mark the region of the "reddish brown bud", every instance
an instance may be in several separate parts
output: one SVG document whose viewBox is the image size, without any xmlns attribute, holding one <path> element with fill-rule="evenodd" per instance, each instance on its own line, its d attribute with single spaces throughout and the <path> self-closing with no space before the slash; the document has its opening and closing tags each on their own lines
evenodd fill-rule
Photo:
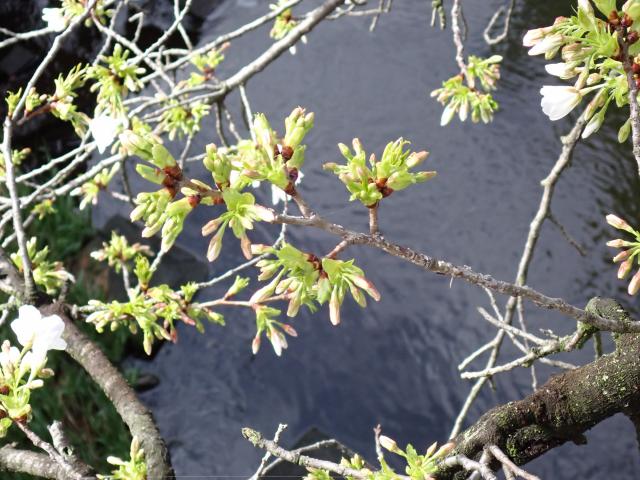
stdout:
<svg viewBox="0 0 640 480">
<path fill-rule="evenodd" d="M 9 393 L 10 389 L 8 385 L 3 385 L 1 386 L 0 387 L 0 395 L 6 395 Z"/>
<path fill-rule="evenodd" d="M 630 45 L 634 44 L 638 41 L 639 37 L 639 35 L 637 31 L 632 31 L 628 33 L 627 38 L 627 43 Z"/>
<path fill-rule="evenodd" d="M 294 151 L 293 147 L 287 146 L 283 146 L 281 150 L 281 154 L 284 160 L 287 161 L 292 158 Z"/>
<path fill-rule="evenodd" d="M 378 178 L 375 183 L 379 190 L 381 190 L 385 187 L 387 182 L 387 178 Z"/>
<path fill-rule="evenodd" d="M 287 174 L 290 181 L 294 183 L 297 181 L 299 174 L 298 169 L 296 168 L 290 168 L 292 169 L 288 169 Z"/>
<path fill-rule="evenodd" d="M 639 73 L 640 75 L 640 64 L 636 63 L 635 62 L 632 66 L 633 73 L 638 75 Z"/>
<path fill-rule="evenodd" d="M 192 195 L 187 197 L 188 198 L 188 202 L 192 209 L 198 206 L 202 199 L 200 195 Z"/>
<path fill-rule="evenodd" d="M 385 186 L 380 191 L 385 199 L 387 197 L 390 196 L 393 192 L 394 190 L 390 188 Z"/>
<path fill-rule="evenodd" d="M 622 26 L 626 28 L 630 27 L 633 23 L 633 19 L 628 15 L 625 13 L 622 19 L 621 24 Z"/>
<path fill-rule="evenodd" d="M 180 181 L 183 177 L 181 168 L 177 165 L 172 166 L 163 168 L 163 172 L 169 177 L 175 180 L 176 181 Z"/>
<path fill-rule="evenodd" d="M 289 183 L 284 190 L 285 193 L 291 196 L 295 196 L 296 195 L 296 191 L 294 183 L 290 181 Z"/>
</svg>

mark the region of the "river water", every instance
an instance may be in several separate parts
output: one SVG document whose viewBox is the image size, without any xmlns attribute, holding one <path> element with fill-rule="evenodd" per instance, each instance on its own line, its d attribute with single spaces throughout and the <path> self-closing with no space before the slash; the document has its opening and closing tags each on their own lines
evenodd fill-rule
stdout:
<svg viewBox="0 0 640 480">
<path fill-rule="evenodd" d="M 560 84 L 544 73 L 544 60 L 527 56 L 520 39 L 527 29 L 552 23 L 554 17 L 568 12 L 569 1 L 519 1 L 508 43 L 492 48 L 485 45 L 480 33 L 501 0 L 467 0 L 464 7 L 469 27 L 468 52 L 482 56 L 504 54 L 503 78 L 496 96 L 502 108 L 490 126 L 455 123 L 445 129 L 439 126 L 441 107 L 427 94 L 456 71 L 451 33 L 429 28 L 430 3 L 425 0 L 397 0 L 392 13 L 383 17 L 373 35 L 368 30 L 369 20 L 345 18 L 318 26 L 295 56 L 285 55 L 249 83 L 248 90 L 254 111 L 265 112 L 275 123 L 299 104 L 316 113 L 316 125 L 310 137 L 302 191 L 314 209 L 351 228 L 366 229 L 367 214 L 361 206 L 347 203 L 348 195 L 337 180 L 321 170 L 322 163 L 341 159 L 335 144 L 359 136 L 368 150 L 380 152 L 387 142 L 403 135 L 417 148 L 431 151 L 427 166 L 440 172 L 436 179 L 385 200 L 380 213 L 381 230 L 391 240 L 505 280 L 513 280 L 530 221 L 540 200 L 540 184 L 561 151 L 559 136 L 571 130 L 572 118 L 552 123 L 541 113 L 539 89 L 544 84 Z M 290 425 L 283 442 L 289 445 L 313 425 L 374 460 L 373 427 L 380 422 L 386 435 L 421 448 L 436 440 L 445 441 L 471 384 L 458 378 L 457 363 L 496 333 L 477 313 L 477 306 L 489 307 L 487 296 L 479 288 L 424 272 L 397 259 L 360 247 L 350 251 L 382 294 L 382 300 L 365 310 L 346 302 L 340 327 L 331 327 L 326 309 L 315 315 L 302 314 L 293 322 L 299 333 L 281 359 L 266 344 L 255 358 L 249 349 L 255 320 L 244 312 L 228 311 L 226 328 L 210 327 L 204 336 L 189 328 L 181 329 L 179 343 L 163 347 L 152 363 L 131 362 L 163 379 L 161 385 L 141 396 L 153 411 L 168 442 L 178 476 L 248 476 L 256 469 L 261 455 L 239 435 L 245 425 L 271 435 L 280 421 Z M 629 145 L 619 147 L 614 139 L 623 115 L 611 119 L 599 134 L 577 147 L 572 167 L 564 174 L 554 198 L 553 213 L 588 253 L 582 258 L 551 223 L 545 224 L 529 277 L 529 285 L 582 306 L 594 295 L 617 296 L 634 309 L 608 260 L 611 253 L 603 244 L 614 234 L 603 221 L 609 211 L 640 221 L 637 199 L 638 183 Z M 587 446 L 564 445 L 531 464 L 530 470 L 546 479 L 639 478 L 640 467 L 633 428 L 626 418 L 618 416 L 589 431 Z M 234 28 L 267 10 L 263 0 L 224 0 L 207 14 L 200 29 L 202 42 Z M 530 375 L 523 369 L 496 378 L 496 390 L 485 389 L 470 413 L 469 422 L 495 404 L 523 397 L 531 391 Z M 264 29 L 234 43 L 218 73 L 224 78 L 255 57 L 271 43 Z M 290 229 L 289 241 L 319 255 L 331 249 L 335 240 L 312 230 Z M 204 209 L 192 218 L 179 243 L 204 260 L 205 242 L 198 229 L 212 214 Z M 559 333 L 569 332 L 574 322 L 526 304 L 530 329 L 553 328 Z M 209 269 L 212 276 L 236 264 L 238 250 L 228 246 L 223 257 Z M 216 139 L 212 122 L 206 122 L 195 151 Z M 577 363 L 590 361 L 589 349 L 570 358 Z M 259 230 L 252 238 L 267 241 L 274 232 Z M 239 110 L 235 93 L 230 100 L 234 115 Z M 507 345 L 504 360 L 516 353 Z M 541 382 L 551 372 L 539 369 Z"/>
</svg>

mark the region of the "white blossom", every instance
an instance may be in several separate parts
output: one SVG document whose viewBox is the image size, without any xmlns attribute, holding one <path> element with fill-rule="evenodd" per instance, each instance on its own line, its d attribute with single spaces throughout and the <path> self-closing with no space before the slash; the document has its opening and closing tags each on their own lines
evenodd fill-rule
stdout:
<svg viewBox="0 0 640 480">
<path fill-rule="evenodd" d="M 36 307 L 29 305 L 24 305 L 19 308 L 19 316 L 11 324 L 11 328 L 16 335 L 19 343 L 23 346 L 31 345 L 31 349 L 34 357 L 30 362 L 32 364 L 43 362 L 48 350 L 64 350 L 67 346 L 66 342 L 62 339 L 62 334 L 64 330 L 64 321 L 57 315 L 43 316 Z"/>
<path fill-rule="evenodd" d="M 68 25 L 68 20 L 65 18 L 63 8 L 44 8 L 42 11 L 42 19 L 47 25 L 49 29 L 59 32 L 65 30 Z"/>
<path fill-rule="evenodd" d="M 564 37 L 560 34 L 555 34 L 553 35 L 545 36 L 542 40 L 534 44 L 532 48 L 529 50 L 528 54 L 532 56 L 541 54 L 545 54 L 554 50 L 560 47 L 564 42 Z"/>
<path fill-rule="evenodd" d="M 558 77 L 562 79 L 569 79 L 573 77 L 577 74 L 576 68 L 567 63 L 560 62 L 560 63 L 547 64 L 544 69 L 551 75 Z"/>
<path fill-rule="evenodd" d="M 94 137 L 99 152 L 102 153 L 116 140 L 117 131 L 121 124 L 120 120 L 116 119 L 105 113 L 100 113 L 89 121 L 89 128 L 93 137 Z"/>
<path fill-rule="evenodd" d="M 581 91 L 571 86 L 544 86 L 541 90 L 542 97 L 541 104 L 543 112 L 553 121 L 559 120 L 569 114 L 580 102 L 582 98 Z"/>
</svg>

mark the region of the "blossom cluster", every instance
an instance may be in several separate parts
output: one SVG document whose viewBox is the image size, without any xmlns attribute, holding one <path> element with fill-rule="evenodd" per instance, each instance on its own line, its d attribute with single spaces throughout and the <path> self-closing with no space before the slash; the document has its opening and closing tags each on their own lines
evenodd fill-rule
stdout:
<svg viewBox="0 0 640 480">
<path fill-rule="evenodd" d="M 66 282 L 75 282 L 74 276 L 66 270 L 61 262 L 48 260 L 49 248 L 47 245 L 41 249 L 37 249 L 37 239 L 33 237 L 26 242 L 27 253 L 30 260 L 34 282 L 39 286 L 43 288 L 47 294 L 52 295 L 59 291 Z M 22 256 L 17 252 L 10 254 L 10 257 L 17 269 L 21 272 L 23 271 Z"/>
<path fill-rule="evenodd" d="M 46 367 L 47 353 L 51 350 L 63 350 L 68 346 L 62 336 L 64 329 L 64 321 L 57 315 L 43 316 L 36 307 L 29 305 L 22 305 L 18 311 L 18 318 L 12 321 L 10 325 L 22 349 L 12 346 L 8 340 L 4 341 L 0 350 L 0 436 L 5 436 L 8 429 L 14 421 L 23 422 L 28 422 L 31 417 L 30 395 L 32 390 L 43 387 L 43 379 L 51 377 L 54 372 Z"/>
<path fill-rule="evenodd" d="M 499 63 L 503 60 L 500 55 L 494 55 L 485 59 L 474 56 L 469 56 L 465 71 L 443 82 L 442 87 L 433 91 L 431 96 L 436 98 L 438 102 L 445 106 L 441 118 L 441 126 L 448 125 L 457 113 L 461 122 L 465 122 L 470 116 L 473 123 L 490 123 L 499 106 L 490 93 L 494 90 L 500 77 Z M 482 88 L 477 87 L 479 82 Z"/>
<path fill-rule="evenodd" d="M 576 79 L 572 86 L 545 86 L 541 88 L 542 99 L 541 104 L 543 112 L 553 121 L 563 118 L 575 109 L 588 94 L 595 93 L 589 102 L 585 112 L 588 123 L 583 133 L 583 139 L 600 130 L 609 107 L 613 102 L 618 108 L 628 104 L 629 87 L 625 65 L 627 61 L 631 66 L 633 76 L 640 72 L 640 64 L 636 64 L 636 57 L 640 52 L 639 36 L 637 28 L 640 17 L 640 2 L 636 0 L 627 0 L 619 11 L 615 0 L 579 0 L 575 16 L 557 18 L 553 25 L 528 31 L 523 40 L 523 44 L 530 49 L 528 55 L 544 55 L 548 61 L 560 53 L 562 61 L 546 65 L 546 72 L 563 80 Z M 620 128 L 618 137 L 620 142 L 626 141 L 630 132 L 630 122 L 626 121 Z"/>
</svg>

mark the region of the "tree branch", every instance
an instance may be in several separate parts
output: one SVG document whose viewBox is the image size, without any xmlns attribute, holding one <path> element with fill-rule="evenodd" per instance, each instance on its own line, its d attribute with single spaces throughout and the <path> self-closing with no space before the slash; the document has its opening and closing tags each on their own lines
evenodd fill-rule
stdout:
<svg viewBox="0 0 640 480">
<path fill-rule="evenodd" d="M 521 400 L 499 406 L 487 412 L 471 427 L 453 439 L 457 446 L 452 454 L 461 454 L 473 459 L 481 455 L 487 445 L 496 445 L 517 465 L 522 465 L 540 456 L 550 450 L 569 441 L 579 444 L 586 442 L 583 433 L 615 413 L 626 412 L 640 404 L 640 334 L 635 333 L 621 335 L 616 338 L 616 351 L 604 356 L 585 366 L 554 376 L 537 391 Z M 620 312 L 616 302 L 606 299 L 596 299 L 598 310 L 607 317 L 617 317 Z M 459 468 L 443 467 L 435 477 L 439 480 L 458 479 Z"/>
<path fill-rule="evenodd" d="M 65 322 L 64 338 L 67 343 L 67 353 L 84 368 L 109 399 L 124 422 L 128 427 L 132 435 L 139 438 L 145 453 L 149 478 L 156 480 L 168 478 L 174 475 L 170 462 L 168 450 L 153 419 L 151 412 L 140 402 L 133 390 L 119 372 L 109 361 L 97 345 L 96 345 L 77 328 L 66 311 L 64 306 L 59 304 L 48 305 L 43 309 L 48 314 L 58 314 Z"/>
<path fill-rule="evenodd" d="M 68 476 L 64 469 L 47 455 L 26 450 L 20 450 L 8 445 L 0 447 L 0 470 L 19 473 L 24 473 L 38 477 L 57 480 L 68 480 Z"/>
</svg>

